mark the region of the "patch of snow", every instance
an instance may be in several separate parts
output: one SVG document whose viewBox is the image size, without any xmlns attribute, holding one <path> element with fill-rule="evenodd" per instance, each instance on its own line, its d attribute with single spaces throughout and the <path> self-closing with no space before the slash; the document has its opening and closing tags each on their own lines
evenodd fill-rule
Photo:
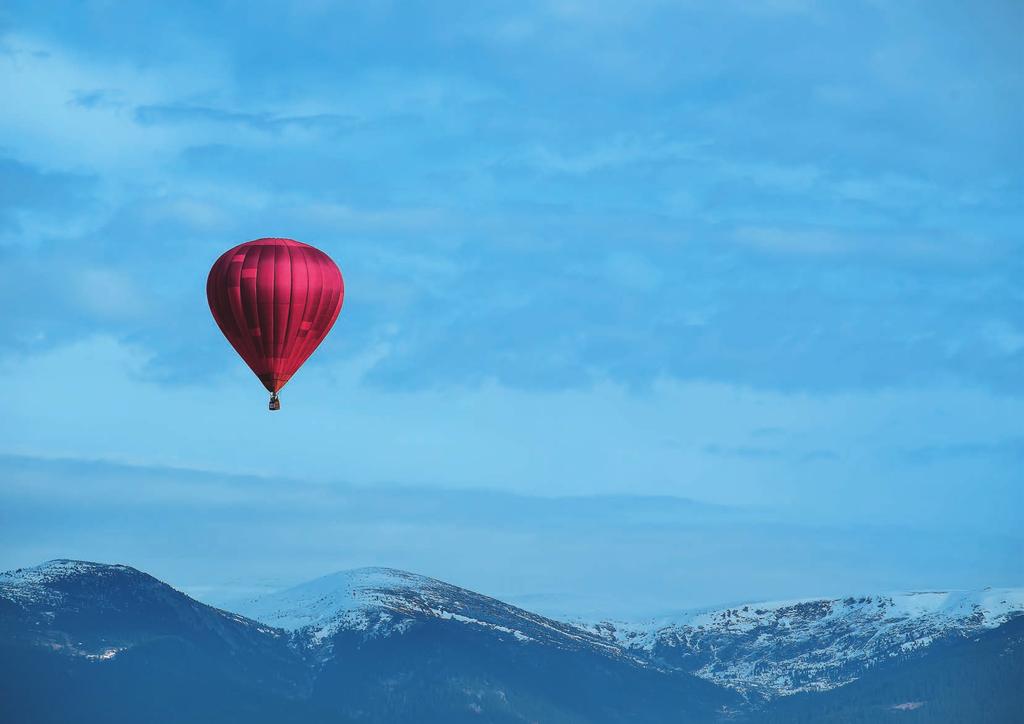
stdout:
<svg viewBox="0 0 1024 724">
<path fill-rule="evenodd" d="M 52 588 L 52 584 L 68 579 L 83 576 L 95 578 L 113 575 L 133 570 L 125 566 L 114 566 L 89 562 L 60 559 L 47 562 L 37 566 L 22 568 L 0 573 L 0 598 L 4 598 L 22 606 L 33 604 L 59 607 L 64 599 L 60 593 Z M 51 611 L 43 614 L 52 617 Z"/>
<path fill-rule="evenodd" d="M 912 701 L 893 705 L 889 707 L 891 710 L 902 711 L 912 711 L 920 708 L 924 706 L 926 702 L 916 701 Z"/>
<path fill-rule="evenodd" d="M 327 645 L 336 634 L 343 631 L 360 632 L 369 637 L 381 637 L 404 633 L 418 621 L 429 619 L 455 621 L 463 624 L 510 635 L 520 642 L 540 640 L 562 646 L 595 648 L 608 655 L 621 656 L 621 649 L 614 643 L 570 624 L 554 621 L 476 593 L 427 577 L 387 568 L 365 568 L 330 575 L 283 591 L 241 602 L 233 606 L 249 618 L 298 634 L 306 646 L 319 647 Z"/>
<path fill-rule="evenodd" d="M 518 630 L 497 624 L 490 623 L 462 615 L 439 610 L 435 613 L 439 618 L 458 621 L 459 622 L 483 627 L 513 635 L 517 640 L 524 641 L 533 641 L 534 639 Z"/>
<path fill-rule="evenodd" d="M 343 628 L 366 631 L 374 625 L 376 619 L 367 615 L 370 610 L 404 607 L 411 593 L 419 594 L 445 584 L 430 578 L 387 568 L 365 568 L 328 575 L 283 591 L 246 600 L 233 606 L 245 616 L 270 626 L 291 631 L 306 630 L 318 642 L 330 637 Z"/>
<path fill-rule="evenodd" d="M 1024 589 L 986 589 L 982 591 L 930 591 L 828 599 L 793 600 L 755 603 L 719 609 L 704 609 L 641 622 L 575 622 L 582 627 L 624 647 L 663 659 L 675 650 L 681 667 L 703 678 L 745 692 L 754 692 L 770 697 L 834 688 L 854 681 L 861 672 L 880 661 L 918 652 L 945 638 L 969 635 L 999 626 L 1014 615 L 1024 614 Z"/>
<path fill-rule="evenodd" d="M 126 649 L 109 648 L 97 654 L 85 654 L 83 658 L 96 661 L 104 661 L 112 659 L 119 653 Z"/>
</svg>

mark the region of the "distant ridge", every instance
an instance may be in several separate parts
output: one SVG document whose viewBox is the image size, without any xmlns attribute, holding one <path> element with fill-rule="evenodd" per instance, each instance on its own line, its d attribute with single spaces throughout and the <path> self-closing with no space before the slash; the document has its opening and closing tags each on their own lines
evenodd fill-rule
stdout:
<svg viewBox="0 0 1024 724">
<path fill-rule="evenodd" d="M 749 603 L 720 608 L 705 608 L 640 622 L 568 620 L 558 622 L 432 578 L 392 568 L 363 568 L 332 574 L 280 592 L 253 598 L 234 607 L 243 614 L 264 623 L 303 634 L 314 645 L 345 629 L 381 636 L 400 632 L 417 616 L 453 619 L 480 626 L 490 626 L 526 638 L 536 634 L 536 622 L 543 621 L 544 638 L 551 640 L 553 631 L 567 641 L 580 641 L 580 633 L 585 631 L 587 644 L 594 645 L 594 636 L 627 655 L 695 675 L 746 694 L 769 699 L 805 691 L 827 691 L 855 680 L 860 674 L 886 660 L 907 656 L 938 642 L 955 640 L 997 627 L 1024 611 L 1024 588 L 985 589 L 980 591 L 932 591 Z"/>
<path fill-rule="evenodd" d="M 852 682 L 863 672 L 886 660 L 903 657 L 939 642 L 961 639 L 999 626 L 1024 612 L 1024 588 L 987 588 L 980 591 L 928 591 L 750 603 L 717 609 L 702 609 L 641 622 L 575 621 L 582 627 L 600 634 L 641 655 L 645 654 L 730 688 L 771 698 L 807 691 L 824 691 Z"/>
</svg>

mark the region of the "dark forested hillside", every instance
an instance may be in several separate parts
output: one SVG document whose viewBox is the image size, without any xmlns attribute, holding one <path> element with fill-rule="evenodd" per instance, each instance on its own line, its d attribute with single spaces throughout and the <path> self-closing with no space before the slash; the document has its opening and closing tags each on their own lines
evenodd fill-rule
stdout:
<svg viewBox="0 0 1024 724">
<path fill-rule="evenodd" d="M 777 700 L 756 720 L 764 724 L 872 724 L 888 722 L 926 722 L 930 724 L 963 724 L 968 722 L 1012 724 L 1024 721 L 1024 616 L 1018 616 L 997 629 L 982 633 L 970 639 L 936 646 L 925 656 L 880 666 L 855 682 L 828 692 L 795 695 Z"/>
</svg>

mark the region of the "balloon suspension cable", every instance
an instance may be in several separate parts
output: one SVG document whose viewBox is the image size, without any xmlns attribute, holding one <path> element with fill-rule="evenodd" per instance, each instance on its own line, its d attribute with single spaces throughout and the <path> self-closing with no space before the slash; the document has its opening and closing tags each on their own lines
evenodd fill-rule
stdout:
<svg viewBox="0 0 1024 724">
<path fill-rule="evenodd" d="M 272 392 L 269 403 L 269 410 L 272 411 L 279 410 L 281 406 L 279 398 L 277 392 Z"/>
</svg>

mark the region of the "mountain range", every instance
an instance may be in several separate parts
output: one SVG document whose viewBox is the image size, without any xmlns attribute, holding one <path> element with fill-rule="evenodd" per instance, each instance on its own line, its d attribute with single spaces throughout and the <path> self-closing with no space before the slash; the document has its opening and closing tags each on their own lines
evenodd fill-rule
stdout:
<svg viewBox="0 0 1024 724">
<path fill-rule="evenodd" d="M 280 592 L 237 602 L 232 613 L 208 606 L 129 566 L 59 560 L 0 574 L 0 721 L 5 722 L 448 722 L 885 722 L 1013 722 L 1024 708 L 1024 589 L 904 593 L 752 604 L 697 611 L 650 621 L 555 620 L 435 579 L 393 569 L 371 568 L 337 573 Z"/>
</svg>

